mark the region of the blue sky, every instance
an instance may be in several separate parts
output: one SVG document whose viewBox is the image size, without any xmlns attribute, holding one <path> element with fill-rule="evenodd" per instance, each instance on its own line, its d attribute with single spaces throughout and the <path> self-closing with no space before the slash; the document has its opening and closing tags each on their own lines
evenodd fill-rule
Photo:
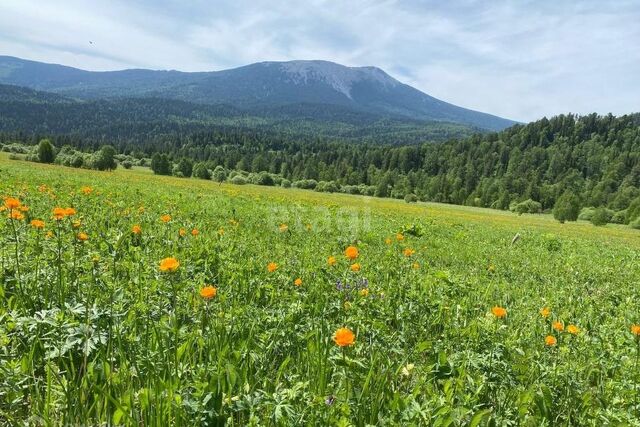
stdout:
<svg viewBox="0 0 640 427">
<path fill-rule="evenodd" d="M 324 59 L 352 66 L 373 65 L 380 67 L 396 78 L 440 99 L 462 106 L 517 120 L 527 121 L 566 112 L 583 113 L 595 112 L 621 114 L 640 110 L 640 0 L 600 1 L 541 0 L 533 1 L 438 1 L 308 0 L 300 1 L 262 0 L 207 1 L 151 0 L 106 0 L 74 1 L 0 0 L 0 54 L 97 70 L 133 68 L 176 69 L 186 71 L 219 70 L 267 60 Z"/>
</svg>

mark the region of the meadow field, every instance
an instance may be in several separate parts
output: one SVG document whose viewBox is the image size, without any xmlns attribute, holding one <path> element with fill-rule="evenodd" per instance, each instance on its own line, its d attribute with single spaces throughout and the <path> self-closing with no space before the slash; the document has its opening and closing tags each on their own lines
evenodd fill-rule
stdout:
<svg viewBox="0 0 640 427">
<path fill-rule="evenodd" d="M 128 425 L 331 426 L 639 425 L 640 405 L 640 267 L 640 231 L 620 226 L 595 227 L 585 222 L 560 224 L 546 215 L 518 215 L 501 211 L 267 187 L 222 185 L 209 181 L 154 176 L 143 169 L 98 172 L 0 159 L 0 425 Z"/>
</svg>

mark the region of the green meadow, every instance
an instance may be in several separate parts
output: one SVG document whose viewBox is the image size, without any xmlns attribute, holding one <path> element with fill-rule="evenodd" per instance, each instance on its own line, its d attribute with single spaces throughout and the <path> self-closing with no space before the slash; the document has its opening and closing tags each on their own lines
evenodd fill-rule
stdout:
<svg viewBox="0 0 640 427">
<path fill-rule="evenodd" d="M 518 215 L 503 211 L 429 203 L 408 204 L 397 200 L 156 176 L 142 168 L 101 172 L 9 160 L 3 156 L 0 161 L 0 425 L 4 425 L 279 426 L 297 425 L 378 426 L 405 425 L 456 426 L 515 425 L 636 425 L 640 409 L 640 327 L 640 304 L 638 298 L 640 233 L 626 226 L 595 227 L 585 222 L 559 224 L 549 215 Z M 353 339 L 342 340 L 341 328 L 349 329 Z"/>
</svg>

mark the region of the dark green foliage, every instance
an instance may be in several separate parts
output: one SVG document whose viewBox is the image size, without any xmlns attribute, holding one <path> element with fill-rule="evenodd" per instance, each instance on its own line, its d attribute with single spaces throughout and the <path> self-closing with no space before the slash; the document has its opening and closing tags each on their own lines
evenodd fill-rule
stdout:
<svg viewBox="0 0 640 427">
<path fill-rule="evenodd" d="M 406 203 L 415 203 L 418 201 L 418 197 L 414 194 L 410 193 L 410 194 L 405 195 L 404 199 Z"/>
<path fill-rule="evenodd" d="M 528 199 L 519 203 L 515 203 L 510 206 L 510 210 L 521 215 L 525 213 L 530 213 L 534 214 L 542 212 L 542 205 L 538 202 L 531 199 Z"/>
<path fill-rule="evenodd" d="M 116 152 L 115 148 L 110 145 L 103 145 L 99 151 L 94 154 L 92 165 L 94 169 L 105 171 L 106 170 L 112 170 L 116 169 L 117 165 L 115 158 Z"/>
<path fill-rule="evenodd" d="M 219 165 L 214 168 L 212 179 L 217 182 L 221 183 L 225 181 L 227 178 L 228 174 L 226 170 L 223 166 Z"/>
<path fill-rule="evenodd" d="M 127 160 L 126 160 L 121 163 L 121 165 L 126 169 L 131 169 L 133 167 L 133 163 L 131 161 Z"/>
<path fill-rule="evenodd" d="M 553 209 L 553 214 L 555 219 L 562 223 L 566 221 L 577 221 L 580 210 L 580 201 L 578 197 L 570 191 L 568 190 L 564 193 L 563 193 L 557 201 Z"/>
<path fill-rule="evenodd" d="M 603 226 L 610 222 L 612 215 L 610 211 L 603 207 L 600 207 L 595 210 L 590 220 L 593 225 L 598 226 Z"/>
<path fill-rule="evenodd" d="M 170 175 L 171 171 L 171 163 L 169 160 L 167 155 L 163 153 L 156 153 L 152 156 L 151 163 L 151 168 L 154 173 L 160 175 Z"/>
<path fill-rule="evenodd" d="M 193 163 L 190 159 L 183 157 L 174 168 L 173 173 L 175 176 L 184 177 L 191 177 L 193 170 Z"/>
<path fill-rule="evenodd" d="M 42 139 L 38 146 L 38 161 L 42 163 L 53 163 L 55 160 L 55 151 L 49 139 Z"/>
<path fill-rule="evenodd" d="M 211 173 L 207 167 L 205 163 L 201 162 L 196 164 L 193 168 L 193 176 L 197 178 L 208 180 L 211 179 Z"/>
</svg>

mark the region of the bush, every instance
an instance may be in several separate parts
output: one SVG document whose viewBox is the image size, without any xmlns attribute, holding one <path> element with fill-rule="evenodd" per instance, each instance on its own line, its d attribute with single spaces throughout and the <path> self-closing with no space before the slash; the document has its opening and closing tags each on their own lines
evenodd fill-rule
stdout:
<svg viewBox="0 0 640 427">
<path fill-rule="evenodd" d="M 611 217 L 607 209 L 600 207 L 595 210 L 590 220 L 593 225 L 598 226 L 603 226 L 607 224 L 610 220 Z"/>
<path fill-rule="evenodd" d="M 636 229 L 640 229 L 640 217 L 630 223 L 630 227 Z"/>
<path fill-rule="evenodd" d="M 566 221 L 576 221 L 580 211 L 580 201 L 577 196 L 569 191 L 565 191 L 558 199 L 553 209 L 553 214 L 555 219 L 562 223 Z"/>
<path fill-rule="evenodd" d="M 237 185 L 243 185 L 247 184 L 247 180 L 243 175 L 237 174 L 231 179 L 231 183 Z"/>
<path fill-rule="evenodd" d="M 210 180 L 212 175 L 208 168 L 207 168 L 205 163 L 200 162 L 196 164 L 193 168 L 193 176 L 200 179 Z"/>
<path fill-rule="evenodd" d="M 126 169 L 131 169 L 133 167 L 133 163 L 129 160 L 125 160 L 120 164 Z"/>
<path fill-rule="evenodd" d="M 407 203 L 415 203 L 418 201 L 418 197 L 415 194 L 411 193 L 406 195 L 405 194 L 404 201 Z"/>
<path fill-rule="evenodd" d="M 577 219 L 587 221 L 591 221 L 592 217 L 595 212 L 595 207 L 584 207 L 580 212 L 580 213 Z"/>
<path fill-rule="evenodd" d="M 526 213 L 537 214 L 542 212 L 542 206 L 539 202 L 529 199 L 518 203 L 514 203 L 510 204 L 510 210 L 520 215 Z"/>
<path fill-rule="evenodd" d="M 103 171 L 108 170 L 112 170 L 116 169 L 117 165 L 115 159 L 116 152 L 113 146 L 107 145 L 103 145 L 100 150 L 93 155 L 93 160 L 91 163 L 92 168 Z"/>
<path fill-rule="evenodd" d="M 212 177 L 214 181 L 220 183 L 224 182 L 227 178 L 228 174 L 225 168 L 219 165 L 214 168 Z"/>
<path fill-rule="evenodd" d="M 282 179 L 281 183 L 281 187 L 286 188 L 290 188 L 291 186 L 292 185 L 290 180 L 286 179 Z"/>
<path fill-rule="evenodd" d="M 293 184 L 294 187 L 302 189 L 315 189 L 318 183 L 316 180 L 310 179 L 308 180 L 303 180 L 295 181 Z"/>
<path fill-rule="evenodd" d="M 46 163 L 50 164 L 54 162 L 56 157 L 54 147 L 48 139 L 44 139 L 39 142 L 38 148 L 38 161 L 42 163 Z"/>
<path fill-rule="evenodd" d="M 189 159 L 183 157 L 174 168 L 173 173 L 175 176 L 184 177 L 191 177 L 193 170 L 193 162 Z"/>
<path fill-rule="evenodd" d="M 622 211 L 615 212 L 611 218 L 610 222 L 616 224 L 626 224 L 627 222 L 627 211 L 625 210 L 620 210 Z"/>
</svg>

